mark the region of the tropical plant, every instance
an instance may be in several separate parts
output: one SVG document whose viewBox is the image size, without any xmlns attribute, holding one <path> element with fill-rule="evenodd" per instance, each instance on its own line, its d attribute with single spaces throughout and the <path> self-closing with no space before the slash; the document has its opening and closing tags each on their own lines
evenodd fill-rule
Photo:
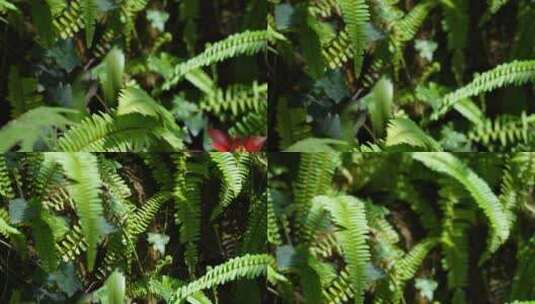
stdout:
<svg viewBox="0 0 535 304">
<path fill-rule="evenodd" d="M 268 207 L 267 212 L 267 239 L 277 262 L 276 277 L 269 281 L 271 291 L 281 299 L 280 303 L 532 303 L 535 295 L 532 277 L 535 267 L 532 256 L 535 251 L 535 153 L 519 152 L 511 154 L 483 153 L 416 152 L 412 153 L 323 153 L 270 154 Z"/>
<path fill-rule="evenodd" d="M 271 53 L 270 92 L 270 150 L 280 150 L 308 152 L 312 149 L 317 151 L 531 151 L 535 148 L 534 117 L 535 48 L 530 37 L 535 27 L 535 9 L 531 0 L 505 1 L 424 0 L 410 1 L 386 0 L 319 0 L 287 1 L 274 1 L 267 22 L 285 38 L 276 40 L 270 46 L 278 52 Z"/>
<path fill-rule="evenodd" d="M 127 153 L 108 154 L 49 152 L 45 153 L 11 153 L 0 156 L 0 272 L 1 276 L 0 303 L 227 303 L 234 301 L 260 304 L 266 296 L 265 277 L 275 266 L 275 259 L 266 253 L 266 198 L 266 158 L 262 153 L 140 154 Z"/>
<path fill-rule="evenodd" d="M 214 127 L 224 130 L 234 137 L 265 137 L 267 133 L 267 85 L 260 66 L 267 48 L 267 41 L 278 39 L 277 33 L 264 27 L 268 4 L 262 1 L 243 1 L 239 3 L 221 0 L 214 1 L 112 0 L 71 0 L 5 1 L 0 2 L 0 75 L 0 110 L 0 152 L 13 151 L 82 151 L 86 152 L 212 150 L 211 140 L 206 131 Z M 212 26 L 206 26 L 205 19 L 217 20 Z"/>
</svg>

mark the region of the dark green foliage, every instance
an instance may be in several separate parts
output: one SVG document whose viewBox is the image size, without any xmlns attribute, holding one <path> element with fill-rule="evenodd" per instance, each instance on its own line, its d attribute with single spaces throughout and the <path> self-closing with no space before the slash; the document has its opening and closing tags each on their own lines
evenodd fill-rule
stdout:
<svg viewBox="0 0 535 304">
<path fill-rule="evenodd" d="M 277 262 L 277 276 L 270 280 L 270 287 L 283 303 L 513 303 L 535 299 L 535 291 L 528 275 L 534 275 L 533 255 L 535 231 L 534 195 L 535 175 L 534 167 L 535 153 L 521 152 L 511 154 L 481 153 L 416 152 L 412 153 L 274 153 L 270 155 L 268 213 L 268 242 Z M 320 178 L 314 170 L 325 173 Z"/>
<path fill-rule="evenodd" d="M 533 115 L 534 111 L 535 49 L 529 38 L 534 29 L 535 11 L 530 0 L 509 1 L 419 0 L 414 1 L 368 0 L 314 0 L 292 1 L 273 1 L 268 24 L 286 38 L 275 40 L 272 46 L 278 52 L 271 57 L 273 69 L 270 73 L 270 111 L 269 116 L 270 150 L 299 152 L 322 151 L 488 151 L 531 151 L 535 148 Z"/>
<path fill-rule="evenodd" d="M 242 292 L 247 292 L 250 303 L 260 303 L 266 295 L 264 278 L 276 268 L 275 259 L 267 254 L 266 220 L 266 160 L 264 154 L 233 154 L 229 153 L 199 154 L 176 153 L 172 154 L 144 154 L 122 153 L 96 154 L 85 152 L 12 153 L 0 156 L 0 275 L 4 287 L 0 293 L 0 302 L 5 303 L 20 296 L 20 303 L 32 302 L 49 303 L 146 303 L 153 302 L 180 303 L 200 300 L 204 303 L 228 302 Z M 160 182 L 161 175 L 169 178 L 173 183 Z"/>
<path fill-rule="evenodd" d="M 262 68 L 268 43 L 281 38 L 276 31 L 266 29 L 267 3 L 255 1 L 234 2 L 223 0 L 212 1 L 118 0 L 33 0 L 11 1 L 1 0 L 0 5 L 0 99 L 0 152 L 15 151 L 85 151 L 92 152 L 213 150 L 212 142 L 207 132 L 210 128 L 219 129 L 238 138 L 267 135 L 267 84 Z"/>
</svg>

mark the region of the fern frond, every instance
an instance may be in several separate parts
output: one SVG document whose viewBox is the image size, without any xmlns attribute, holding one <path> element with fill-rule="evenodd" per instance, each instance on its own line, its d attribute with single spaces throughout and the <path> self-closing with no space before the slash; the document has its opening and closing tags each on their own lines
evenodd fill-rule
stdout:
<svg viewBox="0 0 535 304">
<path fill-rule="evenodd" d="M 122 2 L 120 7 L 121 15 L 121 20 L 124 26 L 124 30 L 123 30 L 125 42 L 127 49 L 131 48 L 130 47 L 132 38 L 135 33 L 135 20 L 139 12 L 143 10 L 148 4 L 148 0 L 126 0 Z"/>
<path fill-rule="evenodd" d="M 515 272 L 513 277 L 510 298 L 513 299 L 526 299 L 535 298 L 535 287 L 530 282 L 535 269 L 535 261 L 531 258 L 535 253 L 535 237 L 532 236 L 530 239 L 523 243 L 517 252 L 517 263 Z"/>
<path fill-rule="evenodd" d="M 337 2 L 336 0 L 315 0 L 310 2 L 312 3 L 308 6 L 308 10 L 311 15 L 317 18 L 319 17 L 324 18 L 328 18 L 338 11 L 338 7 Z"/>
<path fill-rule="evenodd" d="M 240 251 L 242 254 L 249 253 L 260 253 L 265 252 L 266 248 L 267 236 L 266 229 L 267 231 L 267 222 L 268 218 L 267 211 L 267 194 L 265 193 L 258 198 L 254 197 L 248 211 L 247 229 L 243 235 L 240 246 Z"/>
<path fill-rule="evenodd" d="M 353 197 L 344 195 L 332 198 L 325 196 L 318 196 L 313 199 L 313 205 L 317 204 L 329 211 L 334 222 L 339 227 L 339 231 L 336 232 L 336 236 L 340 243 L 342 248 L 344 258 L 347 264 L 349 274 L 352 286 L 355 292 L 354 299 L 354 303 L 363 303 L 367 280 L 366 266 L 370 259 L 370 251 L 367 243 L 368 235 L 368 225 L 365 212 L 365 204 L 359 200 Z"/>
<path fill-rule="evenodd" d="M 6 238 L 13 234 L 20 234 L 20 231 L 8 224 L 10 220 L 8 212 L 4 209 L 0 209 L 0 235 L 4 236 Z"/>
<path fill-rule="evenodd" d="M 148 227 L 152 220 L 163 204 L 171 198 L 171 192 L 160 192 L 156 194 L 149 199 L 139 208 L 133 213 L 133 215 L 127 218 L 127 229 L 130 236 L 133 237 L 144 232 Z"/>
<path fill-rule="evenodd" d="M 75 205 L 69 194 L 67 188 L 66 190 L 67 185 L 66 183 L 62 183 L 57 186 L 51 189 L 47 189 L 47 192 L 43 198 L 43 203 L 46 209 L 51 210 L 61 211 L 67 208 L 75 209 Z"/>
<path fill-rule="evenodd" d="M 7 166 L 5 155 L 1 154 L 0 155 L 0 197 L 4 197 L 8 199 L 9 200 L 14 198 L 15 194 L 12 185 L 11 177 L 10 176 Z"/>
<path fill-rule="evenodd" d="M 469 223 L 465 217 L 466 211 L 456 206 L 459 199 L 448 191 L 439 191 L 445 201 L 441 204 L 444 215 L 444 219 L 442 223 L 442 232 L 440 237 L 440 241 L 444 257 L 441 264 L 448 273 L 448 288 L 456 291 L 461 290 L 466 287 L 468 282 L 469 258 L 469 241 L 467 231 L 469 227 Z M 465 298 L 462 293 L 457 292 L 456 298 Z"/>
<path fill-rule="evenodd" d="M 238 137 L 245 137 L 255 135 L 263 135 L 267 134 L 267 129 L 268 124 L 267 119 L 267 108 L 262 111 L 258 112 L 251 112 L 241 117 L 228 131 L 231 136 Z"/>
<path fill-rule="evenodd" d="M 133 115 L 119 116 L 114 118 L 107 114 L 96 114 L 83 120 L 81 123 L 67 131 L 59 140 L 56 148 L 60 151 L 78 151 L 111 152 L 142 151 L 152 143 L 155 139 L 149 130 L 158 128 L 159 125 L 157 121 L 148 117 Z"/>
<path fill-rule="evenodd" d="M 169 302 L 178 304 L 189 296 L 204 289 L 215 287 L 232 281 L 244 279 L 253 279 L 266 274 L 269 267 L 275 267 L 275 261 L 272 256 L 264 254 L 260 254 L 256 255 L 246 255 L 239 257 L 233 258 L 209 270 L 200 278 L 178 289 L 175 294 Z"/>
<path fill-rule="evenodd" d="M 429 231 L 436 231 L 439 227 L 436 226 L 436 223 L 440 221 L 436 213 L 433 208 L 424 197 L 424 196 L 419 193 L 412 180 L 408 178 L 404 177 L 400 177 L 396 182 L 394 188 L 394 192 L 398 198 L 402 200 L 407 203 L 414 212 L 419 216 L 421 224 Z"/>
<path fill-rule="evenodd" d="M 201 206 L 202 202 L 201 193 L 204 180 L 204 176 L 203 164 L 198 164 L 194 162 L 184 154 L 178 154 L 174 160 L 176 169 L 173 193 L 177 210 L 175 217 L 176 221 L 180 226 L 180 241 L 187 246 L 186 253 L 186 264 L 188 265 L 190 273 L 194 273 L 198 258 L 197 242 L 200 238 L 201 222 Z"/>
<path fill-rule="evenodd" d="M 302 108 L 290 108 L 286 99 L 281 98 L 277 105 L 276 122 L 276 126 L 275 128 L 280 138 L 280 145 L 281 149 L 287 148 L 294 143 L 306 138 L 311 134 L 311 127 L 306 124 L 306 111 Z"/>
<path fill-rule="evenodd" d="M 62 240 L 56 243 L 55 247 L 64 262 L 74 261 L 76 257 L 80 255 L 87 250 L 87 244 L 84 238 L 82 230 L 79 225 L 76 224 L 69 230 Z"/>
<path fill-rule="evenodd" d="M 103 60 L 101 64 L 95 69 L 97 69 L 105 99 L 109 106 L 115 106 L 117 97 L 119 92 L 123 85 L 124 72 L 125 64 L 125 55 L 122 50 L 117 48 L 113 48 L 106 56 Z"/>
<path fill-rule="evenodd" d="M 416 35 L 427 17 L 429 13 L 436 3 L 437 2 L 423 1 L 415 6 L 413 9 L 409 11 L 407 15 L 393 24 L 394 39 L 399 43 L 407 42 L 413 40 Z"/>
<path fill-rule="evenodd" d="M 433 238 L 429 238 L 422 241 L 413 247 L 403 258 L 396 262 L 394 266 L 394 270 L 396 273 L 396 277 L 402 282 L 412 279 L 421 265 L 423 261 L 431 249 L 432 249 L 438 244 L 438 240 Z"/>
<path fill-rule="evenodd" d="M 347 30 L 343 30 L 338 33 L 338 35 L 326 44 L 322 46 L 322 55 L 325 61 L 330 69 L 335 69 L 340 67 L 350 59 L 354 56 L 353 46 L 349 38 Z"/>
<path fill-rule="evenodd" d="M 517 144 L 529 144 L 532 138 L 531 133 L 535 125 L 535 115 L 528 115 L 523 111 L 520 117 L 508 116 L 499 116 L 494 120 L 488 119 L 484 120 L 482 124 L 474 126 L 468 133 L 468 139 L 477 143 L 481 143 L 487 147 L 492 151 L 495 150 L 495 143 L 499 144 L 499 148 L 505 148 Z"/>
<path fill-rule="evenodd" d="M 251 86 L 239 85 L 231 86 L 225 90 L 219 89 L 208 95 L 201 101 L 200 108 L 205 111 L 216 114 L 230 113 L 234 117 L 251 111 L 258 112 L 265 110 L 267 107 L 267 84 L 258 84 L 257 82 L 253 82 Z"/>
<path fill-rule="evenodd" d="M 17 7 L 13 4 L 10 2 L 6 0 L 0 0 L 0 13 L 3 13 L 8 10 L 14 11 L 18 11 Z"/>
<path fill-rule="evenodd" d="M 445 153 L 414 153 L 413 158 L 421 162 L 428 167 L 435 171 L 448 175 L 462 184 L 470 194 L 478 206 L 483 212 L 487 218 L 490 224 L 490 230 L 486 253 L 480 258 L 480 264 L 487 259 L 489 255 L 495 252 L 501 244 L 505 242 L 509 236 L 510 230 L 510 225 L 503 207 L 496 196 L 485 181 L 478 176 L 464 164 L 451 154 Z"/>
<path fill-rule="evenodd" d="M 535 154 L 528 152 L 519 152 L 511 155 L 507 160 L 504 171 L 504 175 L 502 180 L 500 196 L 499 198 L 507 213 L 510 222 L 516 222 L 517 212 L 514 211 L 522 210 L 525 206 L 529 211 L 529 206 L 531 190 L 535 185 Z"/>
<path fill-rule="evenodd" d="M 282 238 L 280 234 L 280 231 L 276 214 L 274 209 L 273 202 L 271 198 L 271 192 L 268 192 L 267 199 L 267 237 L 268 243 L 275 245 L 282 245 Z"/>
<path fill-rule="evenodd" d="M 45 158 L 50 157 L 60 163 L 64 169 L 65 174 L 72 180 L 68 187 L 69 192 L 76 204 L 76 211 L 79 217 L 83 233 L 88 246 L 87 255 L 87 264 L 89 271 L 93 270 L 96 257 L 97 246 L 103 231 L 104 223 L 102 202 L 99 196 L 101 184 L 101 179 L 98 170 L 97 158 L 93 155 L 88 153 L 46 153 Z"/>
<path fill-rule="evenodd" d="M 452 69 L 455 73 L 455 77 L 458 83 L 463 83 L 463 75 L 465 58 L 464 51 L 467 45 L 468 39 L 468 34 L 470 30 L 469 21 L 470 21 L 469 8 L 469 3 L 463 0 L 453 0 L 448 2 L 440 2 L 444 15 L 443 27 L 447 32 L 448 44 L 448 48 L 453 51 Z"/>
<path fill-rule="evenodd" d="M 488 0 L 490 13 L 493 14 L 494 14 L 499 11 L 499 9 L 509 2 L 509 0 Z"/>
<path fill-rule="evenodd" d="M 251 56 L 265 49 L 267 45 L 268 35 L 268 31 L 245 31 L 245 32 L 234 34 L 207 47 L 202 53 L 175 67 L 173 74 L 162 86 L 164 90 L 167 90 L 178 83 L 188 72 L 202 67 L 207 66 L 241 55 L 246 55 Z"/>
<path fill-rule="evenodd" d="M 70 2 L 68 7 L 64 9 L 61 13 L 54 17 L 52 21 L 56 34 L 60 36 L 63 40 L 74 36 L 81 29 L 85 27 L 85 23 L 82 17 L 82 12 L 80 0 L 76 0 Z"/>
<path fill-rule="evenodd" d="M 370 17 L 369 8 L 366 0 L 336 0 L 341 10 L 348 34 L 353 48 L 354 70 L 356 77 L 359 77 L 362 68 L 363 58 L 368 41 L 365 25 L 369 22 Z"/>
<path fill-rule="evenodd" d="M 453 92 L 446 95 L 441 102 L 440 108 L 432 115 L 432 119 L 437 119 L 443 115 L 456 103 L 463 99 L 482 94 L 500 88 L 512 85 L 518 86 L 535 81 L 535 60 L 529 61 L 515 61 L 503 64 L 493 69 L 476 76 L 474 78 L 471 83 Z"/>
<path fill-rule="evenodd" d="M 101 36 L 98 41 L 95 45 L 94 49 L 94 53 L 96 58 L 101 58 L 107 55 L 112 47 L 113 40 L 117 38 L 117 34 L 118 35 L 116 30 L 112 28 L 107 30 Z"/>
<path fill-rule="evenodd" d="M 222 187 L 220 197 L 220 203 L 218 208 L 213 211 L 211 218 L 213 219 L 216 217 L 238 196 L 242 189 L 242 184 L 245 179 L 244 172 L 241 171 L 238 165 L 238 161 L 232 153 L 218 152 L 213 152 L 209 154 L 211 159 L 216 165 L 222 175 L 223 179 Z"/>
<path fill-rule="evenodd" d="M 435 247 L 438 242 L 437 239 L 431 238 L 422 241 L 415 246 L 399 260 L 395 262 L 393 272 L 394 283 L 396 287 L 393 293 L 392 303 L 400 303 L 402 299 L 405 285 L 407 281 L 413 278 L 425 258 L 431 250 Z"/>
<path fill-rule="evenodd" d="M 106 188 L 109 192 L 113 198 L 121 201 L 125 200 L 132 195 L 131 191 L 129 187 L 123 179 L 118 173 L 112 161 L 100 156 L 98 158 L 99 170 L 101 173 L 103 183 Z"/>
<path fill-rule="evenodd" d="M 350 282 L 350 276 L 347 267 L 341 270 L 337 277 L 329 284 L 330 285 L 321 291 L 328 304 L 338 304 L 347 303 L 354 295 L 354 291 L 352 286 Z"/>
<path fill-rule="evenodd" d="M 294 184 L 294 200 L 295 212 L 298 237 L 305 237 L 303 229 L 302 223 L 311 205 L 311 200 L 316 196 L 326 194 L 330 187 L 337 163 L 337 155 L 332 153 L 302 153 L 297 177 Z"/>
<path fill-rule="evenodd" d="M 183 145 L 181 137 L 183 133 L 181 128 L 177 125 L 171 112 L 161 105 L 142 89 L 132 86 L 127 86 L 119 93 L 119 102 L 116 113 L 118 117 L 138 114 L 151 117 L 155 119 L 159 122 L 160 126 L 151 131 L 157 136 L 160 137 L 172 146 L 176 150 L 182 149 Z"/>
<path fill-rule="evenodd" d="M 9 68 L 8 83 L 8 91 L 9 93 L 6 99 L 9 101 L 11 108 L 10 116 L 14 119 L 20 116 L 26 112 L 39 106 L 42 105 L 42 97 L 37 92 L 37 87 L 38 83 L 37 79 L 30 77 L 24 77 L 20 72 L 18 67 L 13 65 Z"/>
<path fill-rule="evenodd" d="M 166 163 L 166 160 L 161 155 L 154 153 L 139 153 L 138 155 L 142 158 L 144 162 L 150 169 L 153 177 L 158 185 L 164 190 L 168 190 L 172 189 L 174 184 L 172 176 L 172 172 Z"/>
<path fill-rule="evenodd" d="M 423 148 L 427 151 L 442 151 L 440 144 L 418 127 L 413 121 L 408 118 L 396 118 L 390 121 L 387 129 L 386 146 L 393 146 L 401 144 L 407 144 L 411 146 Z"/>
<path fill-rule="evenodd" d="M 96 21 L 98 8 L 96 0 L 80 0 L 80 7 L 86 33 L 86 44 L 89 48 L 92 45 L 95 28 Z"/>
<path fill-rule="evenodd" d="M 44 218 L 47 216 L 51 216 L 47 212 L 40 208 L 39 207 L 40 211 L 37 217 L 32 220 L 31 227 L 33 232 L 33 236 L 35 240 L 35 246 L 41 260 L 43 268 L 48 272 L 52 272 L 56 270 L 56 269 L 59 264 L 59 258 L 56 250 L 54 246 L 55 242 L 53 232 L 51 228 Z"/>
<path fill-rule="evenodd" d="M 387 219 L 389 212 L 385 207 L 380 206 L 370 203 L 366 203 L 366 216 L 370 229 L 376 236 L 382 242 L 390 244 L 395 244 L 399 242 L 400 238 L 397 232 Z"/>
</svg>

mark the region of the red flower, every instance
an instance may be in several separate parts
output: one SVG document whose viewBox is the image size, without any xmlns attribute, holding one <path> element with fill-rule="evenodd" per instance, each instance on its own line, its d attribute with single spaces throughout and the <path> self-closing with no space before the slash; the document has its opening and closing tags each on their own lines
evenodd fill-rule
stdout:
<svg viewBox="0 0 535 304">
<path fill-rule="evenodd" d="M 221 152 L 257 152 L 261 150 L 263 145 L 266 140 L 266 137 L 258 136 L 251 136 L 243 138 L 233 138 L 228 134 L 220 130 L 214 129 L 209 129 L 208 133 L 212 140 L 214 149 Z"/>
</svg>

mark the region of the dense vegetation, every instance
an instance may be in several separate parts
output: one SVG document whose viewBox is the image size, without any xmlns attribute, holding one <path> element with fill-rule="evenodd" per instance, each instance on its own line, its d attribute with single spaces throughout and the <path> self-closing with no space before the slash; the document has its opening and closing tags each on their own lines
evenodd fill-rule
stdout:
<svg viewBox="0 0 535 304">
<path fill-rule="evenodd" d="M 274 258 L 266 254 L 266 159 L 262 153 L 138 154 L 125 153 L 95 154 L 80 153 L 12 153 L 0 157 L 0 303 L 7 303 L 191 303 L 261 303 L 266 294 L 264 280 L 267 270 L 275 266 Z"/>
<path fill-rule="evenodd" d="M 432 153 L 408 153 L 291 153 L 274 153 L 269 155 L 268 241 L 277 261 L 279 277 L 271 281 L 270 289 L 279 297 L 278 303 L 486 303 L 535 303 L 535 259 L 535 153 L 497 154 L 436 152 Z"/>
<path fill-rule="evenodd" d="M 479 0 L 475 1 L 457 0 L 304 0 L 300 1 L 274 0 L 268 23 L 285 37 L 271 46 L 278 52 L 271 58 L 272 70 L 270 76 L 270 150 L 311 151 L 347 150 L 368 151 L 416 151 L 531 151 L 535 147 L 534 120 L 535 45 L 532 38 L 535 27 L 535 7 L 532 0 Z"/>
<path fill-rule="evenodd" d="M 210 128 L 220 129 L 235 138 L 266 135 L 267 89 L 262 64 L 268 39 L 274 39 L 273 33 L 266 30 L 265 21 L 268 5 L 265 1 L 193 0 L 0 0 L 0 124 L 0 151 L 166 151 L 211 149 L 210 138 L 206 131 Z"/>
</svg>

